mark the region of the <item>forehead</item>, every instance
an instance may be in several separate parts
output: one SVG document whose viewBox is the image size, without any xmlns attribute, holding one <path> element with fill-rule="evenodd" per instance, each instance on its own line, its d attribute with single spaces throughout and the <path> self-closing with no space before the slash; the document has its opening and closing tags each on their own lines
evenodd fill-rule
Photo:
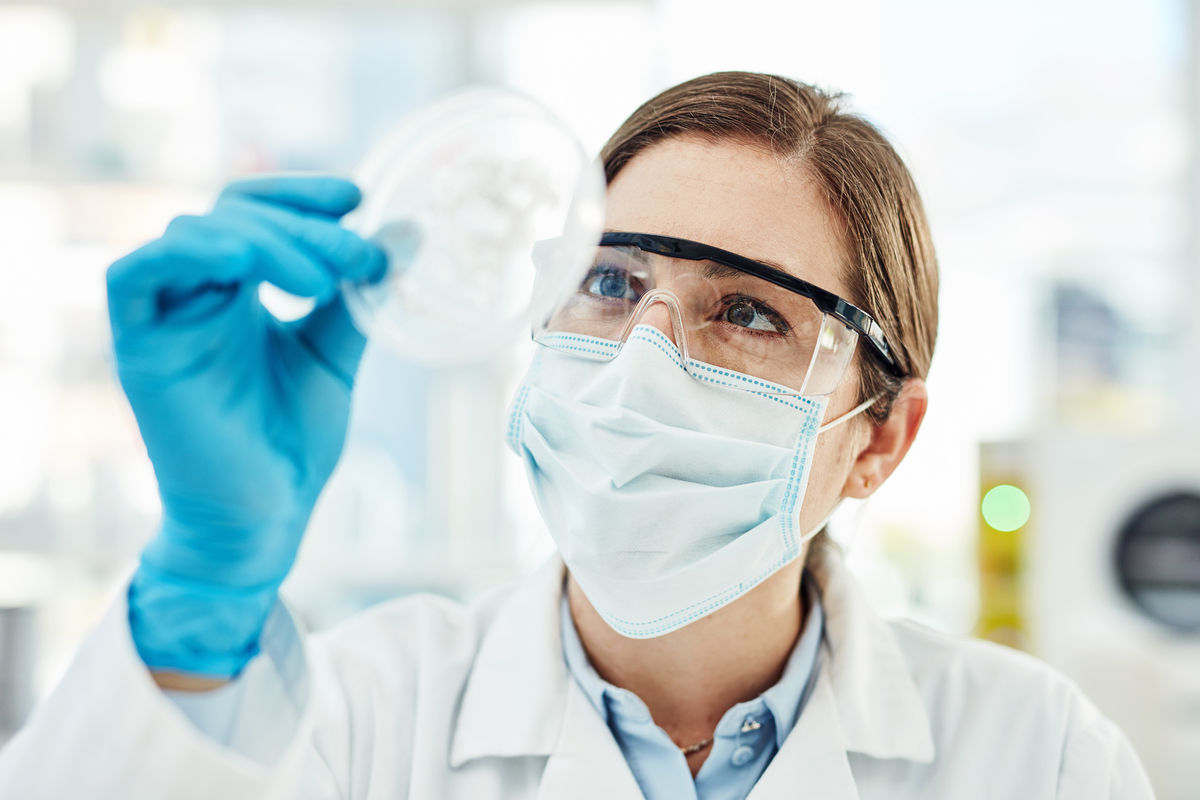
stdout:
<svg viewBox="0 0 1200 800">
<path fill-rule="evenodd" d="M 834 221 L 819 189 L 801 165 L 745 144 L 676 138 L 660 142 L 636 155 L 609 186 L 606 227 L 612 230 L 663 234 L 702 242 L 757 260 L 766 262 L 838 294 L 846 294 L 842 274 L 843 250 Z"/>
</svg>

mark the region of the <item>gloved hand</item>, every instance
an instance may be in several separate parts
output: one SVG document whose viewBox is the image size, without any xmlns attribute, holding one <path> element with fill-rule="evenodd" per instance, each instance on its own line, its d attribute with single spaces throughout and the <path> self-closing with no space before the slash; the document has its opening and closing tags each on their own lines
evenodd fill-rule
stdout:
<svg viewBox="0 0 1200 800">
<path fill-rule="evenodd" d="M 380 280 L 386 269 L 386 257 L 376 245 L 339 226 L 338 220 L 361 201 L 359 190 L 348 181 L 327 177 L 280 176 L 239 181 L 227 187 L 208 216 L 181 216 L 170 223 L 164 236 L 114 263 L 108 271 L 109 308 L 118 375 L 133 409 L 157 477 L 163 509 L 162 527 L 144 552 L 129 590 L 130 627 L 138 651 L 148 667 L 219 678 L 234 677 L 257 651 L 258 636 L 294 558 L 313 507 L 340 454 L 345 437 L 352 383 L 366 341 L 349 319 L 338 282 Z M 259 304 L 257 288 L 265 280 L 292 294 L 317 298 L 315 310 L 299 321 L 280 323 Z"/>
</svg>

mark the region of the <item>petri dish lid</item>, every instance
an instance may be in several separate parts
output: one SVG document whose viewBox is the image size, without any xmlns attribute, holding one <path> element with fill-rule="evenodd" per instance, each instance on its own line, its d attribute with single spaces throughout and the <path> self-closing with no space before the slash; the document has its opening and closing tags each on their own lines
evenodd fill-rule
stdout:
<svg viewBox="0 0 1200 800">
<path fill-rule="evenodd" d="M 415 361 L 430 364 L 454 364 L 486 357 L 527 332 L 534 319 L 549 315 L 557 299 L 577 286 L 588 266 L 603 228 L 605 181 L 599 162 L 588 156 L 570 129 L 536 101 L 515 91 L 493 87 L 471 87 L 456 92 L 408 117 L 370 152 L 355 174 L 365 199 L 344 221 L 349 228 L 379 243 L 389 255 L 389 274 L 380 284 L 343 286 L 347 305 L 357 326 L 370 338 Z M 534 245 L 552 239 L 554 258 L 533 260 Z"/>
</svg>

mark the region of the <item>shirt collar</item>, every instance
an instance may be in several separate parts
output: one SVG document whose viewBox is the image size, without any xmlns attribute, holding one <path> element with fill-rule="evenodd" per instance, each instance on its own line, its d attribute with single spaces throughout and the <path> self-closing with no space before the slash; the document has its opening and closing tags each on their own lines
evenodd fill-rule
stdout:
<svg viewBox="0 0 1200 800">
<path fill-rule="evenodd" d="M 802 585 L 808 610 L 801 635 L 789 656 L 779 681 L 757 698 L 736 705 L 724 715 L 716 730 L 718 735 L 734 732 L 725 730 L 731 726 L 735 729 L 749 713 L 764 707 L 773 718 L 778 747 L 793 728 L 812 683 L 823 630 L 824 618 L 819 595 L 807 573 Z M 600 676 L 588 659 L 572 620 L 565 591 L 560 601 L 560 633 L 565 661 L 570 673 L 606 723 L 623 728 L 644 723 L 650 718 L 643 701 L 628 690 L 612 685 Z"/>
<path fill-rule="evenodd" d="M 560 610 L 564 567 L 557 554 L 501 601 L 493 619 L 481 622 L 485 627 L 461 701 L 451 752 L 452 767 L 484 756 L 550 755 L 560 743 L 571 679 L 564 657 Z M 824 621 L 824 640 L 821 672 L 831 694 L 837 730 L 845 750 L 882 758 L 900 758 L 927 763 L 935 756 L 928 716 L 906 661 L 888 624 L 873 611 L 836 548 L 813 552 L 808 563 L 820 595 Z"/>
</svg>

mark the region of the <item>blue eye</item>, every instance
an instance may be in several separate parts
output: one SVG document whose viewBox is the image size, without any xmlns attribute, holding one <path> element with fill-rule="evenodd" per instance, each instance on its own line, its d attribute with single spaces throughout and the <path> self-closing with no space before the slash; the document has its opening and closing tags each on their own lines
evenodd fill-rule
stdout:
<svg viewBox="0 0 1200 800">
<path fill-rule="evenodd" d="M 628 273 L 621 270 L 609 269 L 605 270 L 593 270 L 584 281 L 584 292 L 601 298 L 634 301 L 638 300 L 638 294 L 631 284 Z"/>
</svg>

